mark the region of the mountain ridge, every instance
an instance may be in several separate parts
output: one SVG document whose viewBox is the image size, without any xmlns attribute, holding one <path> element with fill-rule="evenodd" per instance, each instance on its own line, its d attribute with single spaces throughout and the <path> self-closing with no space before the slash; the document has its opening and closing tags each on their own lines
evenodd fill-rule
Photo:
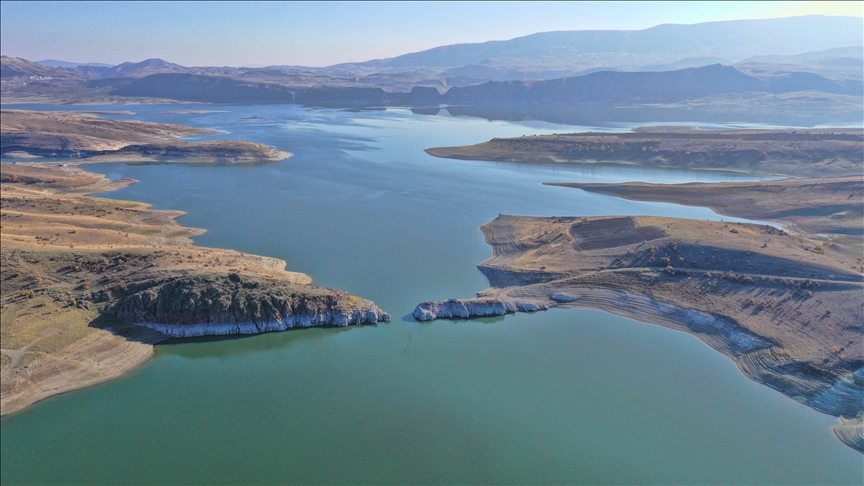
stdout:
<svg viewBox="0 0 864 486">
<path fill-rule="evenodd" d="M 687 57 L 714 56 L 739 60 L 749 57 L 772 54 L 785 55 L 862 44 L 864 28 L 859 18 L 813 15 L 785 18 L 724 21 L 693 24 L 662 24 L 643 30 L 588 30 L 541 32 L 511 39 L 447 45 L 384 59 L 375 59 L 358 63 L 342 63 L 330 67 L 364 66 L 385 68 L 428 67 L 433 66 L 449 68 L 481 63 L 490 59 L 511 59 L 523 57 L 530 51 L 530 57 L 543 56 L 538 50 L 569 50 L 571 54 L 589 54 L 624 52 L 639 55 L 656 54 L 662 50 L 671 62 Z M 581 61 L 587 63 L 601 61 L 587 57 Z M 660 50 L 659 41 L 666 47 Z M 555 64 L 547 61 L 545 65 Z M 597 66 L 582 67 L 586 69 Z"/>
</svg>

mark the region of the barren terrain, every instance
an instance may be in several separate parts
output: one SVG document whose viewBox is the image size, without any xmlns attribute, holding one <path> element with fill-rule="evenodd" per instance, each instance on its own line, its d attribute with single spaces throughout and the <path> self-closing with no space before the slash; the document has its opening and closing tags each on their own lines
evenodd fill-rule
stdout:
<svg viewBox="0 0 864 486">
<path fill-rule="evenodd" d="M 178 139 L 193 136 L 212 135 L 220 132 L 179 125 L 136 121 L 119 121 L 100 118 L 91 113 L 79 114 L 56 112 L 39 112 L 19 110 L 3 110 L 0 128 L 0 152 L 3 156 L 21 159 L 31 157 L 73 157 L 67 164 L 106 162 L 148 163 L 207 163 L 248 164 L 272 162 L 286 159 L 291 155 L 262 144 L 230 140 L 199 142 L 183 142 Z"/>
<path fill-rule="evenodd" d="M 864 262 L 858 249 L 795 235 L 769 226 L 653 217 L 526 217 L 502 215 L 481 228 L 493 250 L 493 257 L 478 265 L 492 285 L 475 299 L 420 304 L 414 316 L 435 318 L 427 312 L 462 306 L 470 310 L 464 317 L 519 311 L 540 310 L 555 306 L 596 308 L 691 333 L 733 359 L 746 375 L 820 411 L 850 420 L 838 436 L 853 447 L 862 450 L 861 418 L 864 383 L 864 342 L 861 337 L 864 320 Z"/>
<path fill-rule="evenodd" d="M 102 192 L 135 182 L 128 179 L 116 181 L 72 167 L 57 167 L 50 164 L 1 164 L 0 257 L 2 380 L 0 394 L 3 415 L 46 397 L 111 379 L 140 364 L 152 354 L 152 345 L 172 335 L 224 334 L 258 332 L 296 326 L 362 323 L 390 318 L 368 300 L 313 285 L 308 275 L 285 271 L 285 261 L 226 250 L 192 246 L 191 238 L 204 230 L 182 227 L 174 221 L 180 211 L 153 211 L 142 203 L 87 197 L 90 193 Z"/>
<path fill-rule="evenodd" d="M 620 134 L 589 133 L 496 139 L 478 145 L 426 149 L 431 155 L 459 159 L 509 161 L 527 163 L 605 163 L 706 170 L 724 170 L 797 177 L 787 180 L 726 183 L 651 184 L 639 182 L 616 184 L 548 183 L 624 198 L 708 207 L 723 215 L 781 223 L 785 230 L 760 225 L 649 217 L 557 218 L 502 216 L 482 227 L 494 257 L 478 265 L 493 286 L 473 299 L 421 303 L 413 315 L 422 320 L 544 310 L 553 306 L 593 307 L 691 333 L 732 358 L 746 375 L 816 409 L 843 419 L 834 432 L 843 442 L 864 453 L 864 343 L 861 338 L 864 319 L 864 212 L 864 163 L 864 132 L 860 129 L 836 129 L 716 131 L 684 127 L 651 127 Z"/>
<path fill-rule="evenodd" d="M 864 130 L 860 129 L 743 130 L 702 130 L 690 127 L 648 127 L 625 133 L 583 133 L 531 136 L 505 139 L 501 138 L 470 146 L 428 148 L 425 152 L 437 157 L 471 160 L 506 161 L 528 163 L 541 163 L 622 164 L 685 169 L 738 171 L 758 175 L 785 175 L 795 177 L 848 177 L 861 175 L 861 166 L 864 159 Z"/>
<path fill-rule="evenodd" d="M 859 177 L 814 179 L 792 179 L 773 181 L 712 183 L 658 184 L 635 182 L 619 184 L 565 183 L 547 183 L 547 185 L 570 187 L 631 200 L 663 202 L 710 208 L 720 214 L 746 219 L 779 222 L 794 232 L 806 234 L 823 234 L 831 238 L 839 238 L 847 244 L 861 244 L 864 231 L 864 178 Z"/>
</svg>

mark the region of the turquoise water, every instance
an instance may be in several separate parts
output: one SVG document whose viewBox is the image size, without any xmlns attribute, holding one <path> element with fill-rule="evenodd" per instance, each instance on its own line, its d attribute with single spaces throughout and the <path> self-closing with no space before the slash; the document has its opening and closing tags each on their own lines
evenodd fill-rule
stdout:
<svg viewBox="0 0 864 486">
<path fill-rule="evenodd" d="M 88 169 L 141 182 L 104 197 L 132 199 L 189 212 L 180 223 L 209 229 L 196 243 L 283 258 L 292 270 L 307 272 L 319 283 L 372 299 L 395 317 L 391 323 L 352 329 L 310 329 L 236 339 L 159 345 L 154 359 L 119 380 L 49 399 L 2 420 L 2 483 L 733 483 L 768 484 L 861 483 L 862 457 L 836 440 L 830 430 L 835 421 L 745 378 L 730 360 L 689 335 L 592 310 L 560 310 L 488 320 L 417 323 L 408 316 L 418 301 L 471 296 L 488 285 L 474 265 L 491 255 L 478 228 L 501 213 L 537 215 L 647 214 L 721 220 L 707 209 L 625 201 L 572 189 L 539 185 L 547 181 L 611 182 L 637 180 L 660 182 L 747 180 L 732 173 L 671 171 L 609 166 L 525 165 L 436 159 L 421 152 L 427 146 L 471 144 L 497 137 L 582 130 L 625 130 L 631 125 L 584 127 L 490 121 L 475 118 L 419 115 L 403 110 L 357 112 L 284 106 L 219 106 L 228 113 L 169 115 L 157 113 L 177 106 L 131 107 L 136 115 L 115 117 L 189 124 L 228 132 L 210 139 L 235 138 L 266 143 L 295 154 L 285 162 L 255 167 L 217 167 L 103 164 Z M 87 109 L 130 109 L 114 106 Z"/>
</svg>

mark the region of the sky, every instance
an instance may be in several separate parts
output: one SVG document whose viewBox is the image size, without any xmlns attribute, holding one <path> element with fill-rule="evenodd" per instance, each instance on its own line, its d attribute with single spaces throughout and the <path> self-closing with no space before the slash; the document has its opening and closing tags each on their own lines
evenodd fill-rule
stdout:
<svg viewBox="0 0 864 486">
<path fill-rule="evenodd" d="M 688 24 L 713 21 L 781 17 L 810 14 L 864 16 L 864 2 L 444 2 L 64 2 L 0 1 L 0 49 L 3 54 L 35 61 L 48 59 L 115 64 L 157 57 L 187 66 L 244 66 L 289 65 L 320 66 L 392 57 L 443 45 L 509 39 L 538 32 L 562 30 L 638 30 L 665 23 Z"/>
</svg>

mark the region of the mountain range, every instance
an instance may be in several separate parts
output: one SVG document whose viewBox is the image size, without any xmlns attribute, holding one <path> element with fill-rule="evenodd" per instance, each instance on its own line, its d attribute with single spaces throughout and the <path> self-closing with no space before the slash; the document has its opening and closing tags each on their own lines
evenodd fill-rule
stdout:
<svg viewBox="0 0 864 486">
<path fill-rule="evenodd" d="M 142 97 L 207 102 L 257 102 L 366 105 L 488 105 L 635 104 L 677 103 L 710 97 L 756 93 L 775 95 L 799 92 L 817 92 L 833 96 L 862 97 L 864 74 L 864 23 L 857 17 L 804 16 L 791 18 L 716 22 L 689 25 L 662 25 L 637 31 L 569 31 L 540 33 L 505 41 L 444 46 L 391 58 L 317 68 L 295 66 L 243 67 L 187 67 L 157 58 L 111 66 L 95 63 L 83 64 L 54 60 L 35 62 L 4 56 L 0 60 L 0 83 L 5 99 L 60 99 L 64 102 L 106 100 L 110 97 Z"/>
<path fill-rule="evenodd" d="M 509 40 L 444 46 L 392 58 L 332 66 L 333 70 L 366 68 L 381 69 L 420 69 L 443 70 L 470 66 L 479 68 L 525 72 L 552 71 L 553 77 L 565 77 L 561 71 L 570 70 L 571 74 L 597 68 L 638 71 L 653 65 L 674 63 L 687 59 L 705 58 L 702 65 L 717 63 L 734 63 L 753 56 L 790 55 L 839 47 L 862 46 L 864 27 L 860 18 L 821 16 L 816 15 L 774 19 L 723 21 L 687 25 L 665 24 L 642 30 L 598 30 L 566 31 L 539 33 Z"/>
<path fill-rule="evenodd" d="M 139 77 L 160 72 L 236 75 L 242 72 L 267 71 L 336 76 L 354 76 L 374 73 L 415 72 L 442 78 L 472 77 L 481 81 L 498 80 L 556 79 L 605 70 L 634 71 L 664 71 L 715 64 L 757 63 L 762 64 L 816 64 L 845 66 L 861 58 L 864 47 L 864 25 L 860 18 L 812 15 L 786 18 L 711 22 L 686 25 L 665 24 L 642 30 L 592 30 L 545 32 L 507 40 L 443 46 L 391 58 L 341 64 L 327 67 L 271 66 L 263 68 L 187 67 L 157 59 L 113 66 L 97 63 L 76 63 L 54 60 L 39 61 L 43 66 L 70 69 L 94 78 Z"/>
</svg>

